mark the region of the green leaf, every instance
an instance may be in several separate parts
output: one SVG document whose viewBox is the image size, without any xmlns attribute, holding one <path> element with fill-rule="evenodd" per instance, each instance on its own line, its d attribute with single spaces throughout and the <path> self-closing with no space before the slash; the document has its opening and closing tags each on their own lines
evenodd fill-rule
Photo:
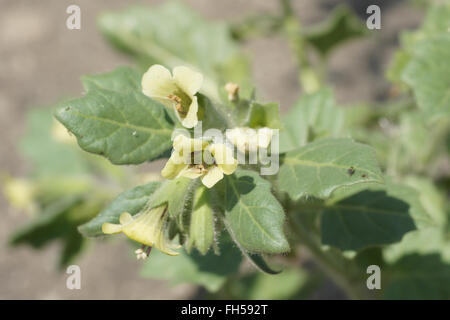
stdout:
<svg viewBox="0 0 450 320">
<path fill-rule="evenodd" d="M 331 52 L 335 48 L 339 45 L 349 40 L 366 35 L 368 33 L 365 26 L 349 8 L 341 6 L 334 10 L 330 18 L 322 24 L 314 29 L 306 32 L 305 39 L 317 50 L 323 55 L 325 56 Z"/>
<path fill-rule="evenodd" d="M 448 32 L 450 16 L 450 4 L 435 4 L 430 6 L 425 16 L 421 28 L 413 32 L 403 32 L 400 36 L 400 40 L 402 47 L 396 52 L 390 65 L 387 71 L 387 78 L 395 84 L 399 85 L 402 90 L 405 85 L 403 79 L 403 74 L 410 61 L 417 44 L 424 40 L 427 40 L 444 35 L 445 36 Z"/>
<path fill-rule="evenodd" d="M 405 50 L 398 50 L 394 55 L 386 72 L 386 78 L 394 84 L 399 85 L 401 89 L 404 85 L 405 85 L 401 78 L 402 78 L 402 74 L 405 68 L 410 60 L 410 54 Z"/>
<path fill-rule="evenodd" d="M 199 181 L 183 177 L 181 177 L 176 179 L 164 181 L 161 185 L 151 196 L 149 202 L 155 207 L 168 202 L 168 210 L 171 218 L 175 220 L 179 229 L 182 231 L 187 231 L 190 215 L 193 209 L 193 199 L 195 191 L 199 185 Z"/>
<path fill-rule="evenodd" d="M 252 171 L 242 170 L 238 170 L 233 175 L 227 176 L 221 184 L 222 192 L 219 198 L 223 201 L 221 208 L 224 214 L 223 220 L 234 241 L 244 250 L 254 253 L 279 253 L 289 251 L 289 245 L 283 233 L 283 226 L 285 219 L 283 209 L 271 192 L 271 187 L 270 183 L 262 178 L 256 173 Z"/>
<path fill-rule="evenodd" d="M 409 186 L 417 191 L 415 197 L 416 201 L 420 201 L 420 204 L 431 218 L 434 223 L 434 225 L 443 228 L 447 223 L 449 217 L 446 211 L 446 201 L 447 199 L 444 190 L 440 190 L 434 183 L 432 179 L 430 178 L 415 176 L 406 176 L 405 179 L 405 183 Z"/>
<path fill-rule="evenodd" d="M 403 81 L 412 87 L 419 107 L 423 110 L 429 120 L 436 120 L 442 117 L 450 117 L 450 77 L 448 76 L 450 73 L 450 36 L 444 35 L 442 36 L 433 38 L 422 41 L 414 46 L 411 58 L 402 75 Z"/>
<path fill-rule="evenodd" d="M 344 110 L 338 107 L 336 104 L 332 90 L 328 89 L 321 89 L 312 94 L 304 94 L 287 114 L 283 116 L 283 128 L 280 132 L 280 153 L 290 151 L 303 146 L 309 142 L 319 138 L 330 137 L 342 137 L 344 129 Z"/>
<path fill-rule="evenodd" d="M 196 190 L 194 198 L 194 204 L 190 220 L 189 235 L 189 240 L 187 246 L 189 252 L 192 247 L 196 247 L 201 254 L 205 255 L 208 251 L 214 241 L 214 219 L 212 210 L 209 204 L 210 200 L 207 189 L 204 186 Z"/>
<path fill-rule="evenodd" d="M 102 75 L 83 78 L 84 86 L 88 91 L 85 97 L 65 102 L 57 111 L 55 116 L 62 123 L 77 137 L 79 145 L 86 151 L 104 156 L 115 164 L 137 164 L 157 158 L 166 152 L 171 146 L 171 136 L 173 125 L 163 105 L 143 95 L 140 90 L 136 88 L 136 82 L 140 79 L 138 74 L 127 68 L 118 68 L 112 72 Z"/>
<path fill-rule="evenodd" d="M 324 139 L 309 144 L 295 151 L 288 152 L 286 155 L 280 168 L 279 177 L 280 190 L 287 192 L 292 199 L 297 200 L 302 197 L 307 196 L 313 196 L 319 198 L 327 198 L 338 188 L 359 184 L 383 183 L 383 178 L 377 163 L 374 150 L 369 146 L 355 142 L 350 139 Z"/>
<path fill-rule="evenodd" d="M 82 236 L 75 228 L 67 231 L 64 235 L 63 239 L 64 243 L 59 262 L 59 265 L 61 269 L 67 266 L 75 261 L 75 260 L 80 254 L 83 250 L 87 244 L 87 239 Z"/>
<path fill-rule="evenodd" d="M 421 37 L 428 37 L 440 34 L 444 34 L 448 33 L 448 29 L 450 26 L 449 20 L 450 18 L 450 3 L 443 3 L 439 4 L 435 3 L 437 4 L 432 5 L 425 16 L 423 24 L 419 33 Z"/>
<path fill-rule="evenodd" d="M 14 232 L 9 241 L 11 245 L 16 245 L 24 243 L 28 243 L 35 248 L 39 248 L 45 245 L 49 241 L 53 240 L 54 237 L 61 235 L 63 222 L 68 211 L 75 206 L 82 202 L 82 198 L 79 196 L 63 198 L 47 206 L 45 210 L 29 223 Z"/>
<path fill-rule="evenodd" d="M 359 250 L 368 246 L 381 245 L 393 243 L 400 241 L 404 234 L 412 230 L 416 229 L 414 222 L 409 213 L 409 207 L 408 203 L 388 195 L 385 191 L 372 191 L 366 190 L 333 204 L 325 209 L 322 216 L 321 225 L 322 244 L 331 245 L 343 250 Z"/>
<path fill-rule="evenodd" d="M 86 164 L 79 149 L 64 143 L 57 142 L 52 135 L 52 129 L 56 122 L 53 118 L 51 108 L 46 108 L 42 109 L 32 109 L 27 115 L 26 133 L 20 143 L 20 149 L 26 158 L 30 161 L 33 166 L 32 174 L 36 177 L 42 177 L 68 175 L 79 176 L 89 171 Z"/>
<path fill-rule="evenodd" d="M 227 115 L 228 106 L 222 105 L 217 102 L 212 102 L 209 98 L 202 94 L 198 93 L 197 95 L 199 107 L 198 116 L 199 121 L 202 121 L 201 125 L 204 132 L 211 128 L 213 129 L 224 130 L 231 125 L 231 119 L 228 113 Z"/>
<path fill-rule="evenodd" d="M 386 230 L 394 228 L 400 232 L 395 225 L 398 221 L 389 215 L 384 215 L 376 216 L 378 209 L 370 205 L 372 200 L 368 199 L 366 204 L 362 193 L 366 192 L 368 198 L 379 194 L 386 203 L 379 201 L 381 208 L 390 210 L 390 204 L 399 204 L 399 209 L 402 202 L 408 206 L 403 213 L 406 219 L 412 221 L 412 226 L 424 230 L 436 227 L 436 220 L 424 208 L 422 204 L 423 192 L 422 188 L 420 193 L 415 189 L 406 185 L 394 183 L 388 178 L 385 184 L 370 186 L 358 185 L 336 191 L 333 196 L 326 204 L 326 213 L 322 218 L 322 225 L 327 225 L 328 229 L 322 229 L 322 238 L 329 237 L 336 243 L 340 241 L 338 237 L 345 242 L 356 242 L 367 243 L 367 246 L 381 244 L 386 240 L 384 235 L 380 228 L 372 228 L 370 232 L 365 232 L 362 240 L 360 232 L 365 229 L 360 229 L 356 223 L 364 223 L 365 215 L 371 218 L 375 214 L 377 221 L 382 220 L 379 226 L 384 226 Z M 394 248 L 400 245 L 413 234 L 419 231 L 415 230 L 406 234 L 402 239 L 399 232 L 398 234 L 402 241 L 390 246 L 387 248 Z M 339 204 L 346 201 L 357 194 L 361 196 L 343 207 Z M 365 238 L 370 237 L 378 240 L 372 243 Z M 407 227 L 410 223 L 405 223 L 402 227 Z M 358 201 L 362 202 L 360 207 Z M 355 215 L 357 219 L 352 218 Z M 349 232 L 352 230 L 357 232 Z"/>
<path fill-rule="evenodd" d="M 404 257 L 389 267 L 388 280 L 383 295 L 384 299 L 439 299 L 446 300 L 450 299 L 450 265 L 444 263 L 438 254 L 434 254 L 420 255 L 415 253 Z"/>
<path fill-rule="evenodd" d="M 79 230 L 84 236 L 91 237 L 104 235 L 102 231 L 102 225 L 106 222 L 119 224 L 119 218 L 122 213 L 127 212 L 132 215 L 136 214 L 149 202 L 151 194 L 159 187 L 160 183 L 158 182 L 150 182 L 150 183 L 130 189 L 122 193 L 93 219 L 79 227 Z"/>
<path fill-rule="evenodd" d="M 106 13 L 100 16 L 99 22 L 100 28 L 105 36 L 116 46 L 146 61 L 146 67 L 151 64 L 159 63 L 171 68 L 180 65 L 188 65 L 196 67 L 206 76 L 203 91 L 212 98 L 217 96 L 217 83 L 236 82 L 242 86 L 248 82 L 248 63 L 237 50 L 236 46 L 231 38 L 228 26 L 221 22 L 212 22 L 206 21 L 194 11 L 181 2 L 167 2 L 157 7 L 134 6 L 117 13 Z M 245 87 L 244 92 L 249 90 Z"/>
<path fill-rule="evenodd" d="M 246 126 L 253 128 L 267 127 L 275 129 L 281 128 L 281 123 L 279 113 L 279 105 L 276 103 L 269 103 L 263 104 L 255 102 L 251 102 L 249 108 L 247 118 L 245 121 Z"/>
<path fill-rule="evenodd" d="M 182 250 L 178 256 L 168 256 L 156 250 L 153 251 L 140 272 L 143 277 L 159 279 L 169 280 L 171 284 L 190 283 L 201 285 L 209 291 L 214 292 L 220 289 L 230 275 L 237 273 L 240 264 L 242 259 L 239 249 L 234 246 L 230 240 L 227 240 L 222 237 L 222 242 L 220 245 L 220 255 L 216 255 L 211 251 L 205 255 L 195 252 L 193 252 L 189 255 Z"/>
<path fill-rule="evenodd" d="M 388 179 L 385 185 L 378 187 L 372 187 L 371 190 L 385 190 L 389 196 L 391 196 L 401 200 L 405 202 L 409 205 L 409 213 L 411 217 L 412 217 L 417 228 L 423 228 L 434 227 L 436 226 L 436 222 L 433 218 L 423 206 L 421 200 L 421 196 L 422 190 L 413 188 L 409 186 L 401 184 L 393 183 L 391 180 L 393 179 Z"/>
<path fill-rule="evenodd" d="M 282 272 L 282 270 L 275 270 L 275 268 L 271 267 L 263 257 L 259 254 L 254 254 L 247 252 L 244 250 L 242 250 L 243 255 L 248 258 L 251 263 L 260 271 L 267 274 L 273 275 L 278 274 Z"/>
<path fill-rule="evenodd" d="M 127 67 L 117 67 L 113 72 L 107 73 L 90 75 L 86 75 L 82 77 L 82 81 L 83 87 L 87 92 L 96 90 L 101 89 L 112 91 L 120 93 L 135 92 L 141 92 L 141 74 L 134 69 Z"/>
<path fill-rule="evenodd" d="M 425 228 L 416 230 L 405 235 L 401 242 L 392 245 L 385 248 L 383 253 L 386 261 L 390 263 L 394 263 L 406 255 L 418 253 L 421 254 L 440 254 L 446 263 L 450 264 L 450 241 L 442 228 L 434 227 Z"/>
<path fill-rule="evenodd" d="M 87 241 L 77 232 L 77 226 L 85 221 L 94 215 L 103 203 L 101 199 L 96 199 L 92 200 L 86 199 L 81 196 L 73 196 L 59 199 L 59 200 L 50 204 L 37 216 L 29 223 L 15 231 L 9 241 L 12 246 L 27 244 L 36 249 L 42 248 L 49 243 L 55 241 L 60 241 L 62 244 L 62 251 L 59 262 L 59 267 L 62 268 L 69 264 L 80 254 Z"/>
<path fill-rule="evenodd" d="M 450 263 L 450 241 L 447 234 L 447 222 L 446 201 L 445 194 L 439 191 L 432 182 L 424 178 L 410 176 L 405 179 L 406 183 L 421 192 L 412 193 L 409 202 L 414 207 L 418 207 L 417 202 L 426 212 L 432 223 L 417 223 L 419 229 L 405 235 L 401 242 L 390 246 L 384 249 L 384 256 L 386 261 L 393 263 L 405 255 L 417 253 L 424 254 L 439 253 L 445 262 Z M 420 222 L 417 215 L 412 214 L 415 220 Z"/>
</svg>

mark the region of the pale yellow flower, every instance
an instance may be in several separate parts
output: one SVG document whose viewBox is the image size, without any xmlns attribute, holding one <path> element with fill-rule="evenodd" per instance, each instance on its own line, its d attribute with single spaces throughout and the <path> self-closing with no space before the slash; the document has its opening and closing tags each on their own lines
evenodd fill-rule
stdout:
<svg viewBox="0 0 450 320">
<path fill-rule="evenodd" d="M 273 136 L 273 130 L 269 128 L 265 127 L 257 129 L 250 128 L 246 127 L 239 127 L 241 128 L 228 129 L 226 132 L 226 138 L 233 144 L 237 147 L 239 151 L 244 152 L 244 153 L 250 150 L 254 150 L 255 151 L 259 148 L 268 148 Z"/>
<path fill-rule="evenodd" d="M 34 214 L 37 209 L 37 205 L 34 199 L 36 193 L 36 189 L 34 185 L 29 181 L 24 179 L 6 178 L 3 184 L 3 191 L 6 198 L 10 203 L 14 207 L 25 211 L 30 214 Z"/>
<path fill-rule="evenodd" d="M 156 208 L 148 209 L 134 216 L 126 212 L 120 215 L 120 224 L 104 223 L 102 226 L 102 232 L 105 234 L 115 234 L 123 232 L 127 237 L 148 247 L 154 247 L 166 254 L 174 256 L 180 254 L 173 250 L 179 248 L 168 240 L 165 231 L 166 223 L 168 215 L 167 206 L 161 206 Z M 147 257 L 143 249 L 135 251 L 138 259 Z"/>
<path fill-rule="evenodd" d="M 173 145 L 174 149 L 170 158 L 161 172 L 162 176 L 168 179 L 172 179 L 180 177 L 187 177 L 192 179 L 199 178 L 206 187 L 210 188 L 223 178 L 224 174 L 229 175 L 233 173 L 237 167 L 237 162 L 233 155 L 232 150 L 222 143 L 210 143 L 204 140 L 187 138 L 183 135 L 178 135 L 174 140 Z"/>
<path fill-rule="evenodd" d="M 184 66 L 174 67 L 172 75 L 168 69 L 160 65 L 152 65 L 143 76 L 142 81 L 142 89 L 144 94 L 154 99 L 159 101 L 169 108 L 172 108 L 184 127 L 191 128 L 195 126 L 198 122 L 198 102 L 195 94 L 199 91 L 203 84 L 203 75 Z"/>
</svg>

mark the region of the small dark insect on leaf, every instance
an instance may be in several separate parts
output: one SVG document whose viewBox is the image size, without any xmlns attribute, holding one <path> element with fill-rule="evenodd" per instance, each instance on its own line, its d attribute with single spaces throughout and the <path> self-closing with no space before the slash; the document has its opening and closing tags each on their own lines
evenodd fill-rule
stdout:
<svg viewBox="0 0 450 320">
<path fill-rule="evenodd" d="M 367 174 L 362 174 L 361 177 L 363 178 L 367 178 Z"/>
<path fill-rule="evenodd" d="M 351 166 L 347 171 L 347 172 L 351 177 L 355 172 L 355 170 L 353 166 Z"/>
</svg>

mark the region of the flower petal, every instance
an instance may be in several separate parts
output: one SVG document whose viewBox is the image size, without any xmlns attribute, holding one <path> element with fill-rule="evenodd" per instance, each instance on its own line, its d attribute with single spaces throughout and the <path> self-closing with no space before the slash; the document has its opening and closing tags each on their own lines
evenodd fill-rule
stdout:
<svg viewBox="0 0 450 320">
<path fill-rule="evenodd" d="M 197 97 L 194 96 L 190 105 L 189 108 L 188 112 L 185 118 L 181 121 L 183 126 L 187 128 L 192 128 L 196 126 L 198 122 L 197 111 L 198 113 L 198 104 Z"/>
<path fill-rule="evenodd" d="M 102 232 L 105 234 L 116 234 L 122 232 L 123 227 L 121 224 L 103 223 L 102 228 Z"/>
<path fill-rule="evenodd" d="M 183 66 L 178 66 L 173 69 L 173 78 L 178 86 L 187 94 L 192 97 L 196 93 L 199 91 L 203 84 L 203 74 L 194 71 L 187 67 Z"/>
<path fill-rule="evenodd" d="M 174 102 L 166 98 L 168 95 L 173 93 L 177 88 L 175 82 L 170 73 L 170 71 L 161 65 L 154 65 L 149 68 L 147 72 L 143 75 L 141 84 L 143 93 L 148 96 L 154 98 L 160 98 L 161 102 L 166 101 L 169 105 L 173 105 Z"/>
<path fill-rule="evenodd" d="M 202 179 L 202 183 L 208 188 L 209 188 L 213 187 L 216 183 L 222 179 L 223 179 L 223 170 L 218 167 L 213 167 L 206 173 Z"/>
<path fill-rule="evenodd" d="M 236 170 L 237 166 L 237 162 L 233 155 L 233 151 L 225 145 L 221 143 L 216 143 L 209 146 L 208 148 L 214 157 L 216 163 L 221 170 L 227 175 L 232 174 Z"/>
<path fill-rule="evenodd" d="M 130 213 L 126 212 L 125 212 L 121 214 L 119 218 L 120 224 L 124 225 L 132 222 L 133 220 L 133 219 Z"/>
<path fill-rule="evenodd" d="M 191 142 L 190 141 L 191 139 L 182 134 L 180 134 L 176 136 L 173 141 L 173 146 L 174 150 L 178 151 L 182 151 L 185 145 L 186 145 Z"/>
<path fill-rule="evenodd" d="M 229 175 L 233 173 L 236 170 L 237 166 L 237 162 L 233 163 L 235 164 L 218 164 L 218 167 L 222 170 L 224 174 Z"/>
<path fill-rule="evenodd" d="M 176 151 L 174 151 L 162 170 L 161 173 L 162 176 L 167 179 L 173 179 L 177 177 L 183 169 L 187 168 L 187 164 L 184 163 L 184 159 L 178 155 Z"/>
<path fill-rule="evenodd" d="M 169 255 L 178 255 L 177 252 L 172 250 L 173 246 L 169 244 L 165 236 L 164 231 L 165 218 L 164 216 L 166 207 L 162 206 L 147 211 L 138 216 L 132 223 L 130 223 L 123 228 L 123 232 L 131 239 L 145 245 L 155 247 L 161 251 Z"/>
<path fill-rule="evenodd" d="M 273 130 L 269 128 L 265 127 L 258 129 L 258 146 L 261 148 L 268 148 L 269 145 L 271 141 L 273 134 Z"/>
<path fill-rule="evenodd" d="M 179 173 L 179 177 L 184 177 L 192 179 L 195 179 L 203 175 L 204 173 L 199 172 L 192 168 L 187 167 Z"/>
<path fill-rule="evenodd" d="M 178 151 L 179 154 L 184 155 L 189 154 L 192 152 L 197 151 L 201 151 L 208 145 L 208 141 L 201 139 L 195 139 L 189 138 L 181 134 L 177 136 L 176 136 L 174 140 L 173 146 L 174 150 Z"/>
</svg>

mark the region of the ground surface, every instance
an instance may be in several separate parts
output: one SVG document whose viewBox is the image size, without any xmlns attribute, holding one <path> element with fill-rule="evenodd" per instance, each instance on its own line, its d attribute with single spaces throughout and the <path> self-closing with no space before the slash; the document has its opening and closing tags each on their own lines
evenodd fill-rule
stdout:
<svg viewBox="0 0 450 320">
<path fill-rule="evenodd" d="M 101 0 L 44 0 L 40 1 L 22 0 L 0 0 L 0 171 L 23 176 L 28 168 L 26 160 L 21 158 L 17 151 L 16 145 L 24 131 L 24 117 L 28 109 L 51 104 L 61 97 L 78 95 L 81 91 L 79 77 L 84 74 L 104 72 L 130 62 L 126 57 L 111 50 L 99 35 L 95 23 L 96 17 L 102 10 L 120 8 L 133 1 Z M 57 259 L 57 244 L 37 252 L 23 246 L 12 250 L 6 246 L 7 236 L 16 228 L 26 222 L 27 217 L 8 207 L 4 199 L 0 198 L 0 299 L 53 299 L 68 298 L 83 299 L 186 298 L 195 294 L 195 287 L 187 285 L 171 287 L 164 282 L 142 279 L 137 276 L 139 265 L 130 258 L 125 243 L 120 241 L 106 244 L 98 243 L 78 262 L 82 270 L 82 290 L 69 291 L 65 285 L 66 275 L 55 271 Z M 416 26 L 421 19 L 421 11 L 409 7 L 402 1 L 382 1 L 382 24 L 382 30 L 370 38 L 348 44 L 337 51 L 331 59 L 331 80 L 335 86 L 338 99 L 341 103 L 381 99 L 385 96 L 388 87 L 383 78 L 383 71 L 395 47 L 398 32 Z M 253 71 L 259 90 L 269 100 L 280 102 L 283 110 L 287 110 L 299 95 L 293 58 L 285 44 L 278 38 L 251 41 L 245 47 L 253 59 Z M 277 2 L 273 0 L 189 0 L 188 3 L 209 19 L 228 19 L 237 20 L 256 11 L 277 9 Z M 323 20 L 330 8 L 343 1 L 297 0 L 295 4 L 296 11 L 306 25 Z M 82 30 L 72 31 L 65 28 L 66 8 L 75 2 L 82 9 Z M 345 1 L 352 3 L 363 17 L 366 6 L 380 1 L 356 1 Z M 156 3 L 162 1 L 134 1 L 144 3 Z M 328 297 L 326 292 L 318 297 Z"/>
</svg>

